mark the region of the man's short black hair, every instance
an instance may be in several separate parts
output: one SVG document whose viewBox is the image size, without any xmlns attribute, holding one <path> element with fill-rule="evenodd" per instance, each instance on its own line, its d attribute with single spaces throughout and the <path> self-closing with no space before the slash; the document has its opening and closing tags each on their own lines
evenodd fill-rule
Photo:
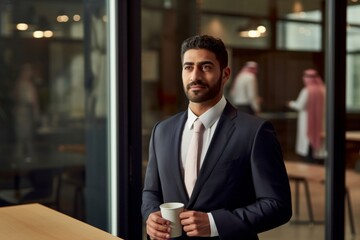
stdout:
<svg viewBox="0 0 360 240">
<path fill-rule="evenodd" d="M 191 49 L 205 49 L 214 53 L 216 57 L 217 60 L 219 61 L 221 70 L 228 66 L 228 54 L 225 46 L 221 39 L 212 37 L 213 36 L 205 35 L 197 35 L 189 38 L 183 41 L 181 48 L 181 59 L 183 62 L 183 57 L 185 52 Z"/>
</svg>

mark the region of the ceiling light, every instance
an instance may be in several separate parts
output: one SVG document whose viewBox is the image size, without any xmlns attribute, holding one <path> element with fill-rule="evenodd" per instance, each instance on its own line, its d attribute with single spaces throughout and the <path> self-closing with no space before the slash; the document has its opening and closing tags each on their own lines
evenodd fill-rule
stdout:
<svg viewBox="0 0 360 240">
<path fill-rule="evenodd" d="M 24 23 L 18 23 L 16 26 L 17 30 L 21 31 L 25 31 L 28 30 L 29 26 L 28 24 Z"/>
</svg>

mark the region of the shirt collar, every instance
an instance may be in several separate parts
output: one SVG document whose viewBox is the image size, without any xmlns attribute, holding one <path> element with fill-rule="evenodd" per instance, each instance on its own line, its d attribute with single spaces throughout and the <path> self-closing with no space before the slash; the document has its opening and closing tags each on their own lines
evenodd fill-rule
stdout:
<svg viewBox="0 0 360 240">
<path fill-rule="evenodd" d="M 226 101 L 224 95 L 219 102 L 211 108 L 204 113 L 198 117 L 192 112 L 190 108 L 188 108 L 188 118 L 187 122 L 188 124 L 188 128 L 191 129 L 195 120 L 198 118 L 200 119 L 206 129 L 212 126 L 220 117 L 226 105 Z"/>
</svg>

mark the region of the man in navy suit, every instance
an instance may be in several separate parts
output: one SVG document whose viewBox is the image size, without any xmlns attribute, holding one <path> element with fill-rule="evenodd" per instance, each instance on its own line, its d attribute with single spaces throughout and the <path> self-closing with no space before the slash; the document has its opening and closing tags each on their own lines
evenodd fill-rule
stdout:
<svg viewBox="0 0 360 240">
<path fill-rule="evenodd" d="M 228 81 L 231 71 L 228 65 L 228 57 L 226 49 L 222 41 L 213 37 L 204 35 L 187 38 L 183 43 L 181 51 L 183 87 L 189 102 L 188 109 L 156 124 L 153 129 L 149 150 L 149 160 L 146 173 L 142 201 L 142 213 L 145 220 L 148 239 L 170 239 L 170 223 L 161 216 L 159 205 L 165 202 L 181 202 L 185 204 L 185 211 L 180 214 L 181 223 L 183 227 L 183 234 L 179 239 L 229 239 L 249 240 L 258 239 L 258 233 L 274 228 L 289 221 L 292 215 L 291 196 L 288 178 L 282 156 L 282 152 L 273 127 L 269 122 L 236 110 L 223 96 L 224 85 Z M 192 124 L 197 119 L 201 120 L 205 128 L 202 137 L 202 148 L 200 156 L 200 168 L 191 196 L 187 193 L 184 181 L 184 170 L 187 152 L 192 133 Z"/>
</svg>

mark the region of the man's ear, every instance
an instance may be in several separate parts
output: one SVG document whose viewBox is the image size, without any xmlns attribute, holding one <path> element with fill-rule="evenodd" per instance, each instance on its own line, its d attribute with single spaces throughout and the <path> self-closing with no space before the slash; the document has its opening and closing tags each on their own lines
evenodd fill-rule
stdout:
<svg viewBox="0 0 360 240">
<path fill-rule="evenodd" d="M 229 80 L 231 72 L 231 69 L 228 67 L 227 67 L 223 69 L 222 79 L 224 82 L 225 83 Z"/>
</svg>

